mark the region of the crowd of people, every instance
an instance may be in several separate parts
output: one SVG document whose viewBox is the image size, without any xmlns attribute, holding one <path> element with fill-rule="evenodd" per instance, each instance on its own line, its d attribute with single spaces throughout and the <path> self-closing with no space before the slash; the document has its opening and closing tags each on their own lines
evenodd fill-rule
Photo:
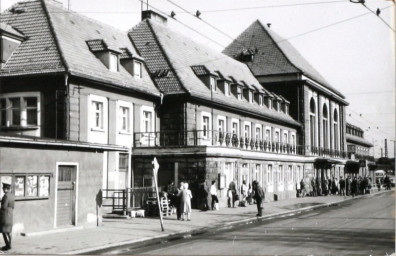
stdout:
<svg viewBox="0 0 396 256">
<path fill-rule="evenodd" d="M 257 216 L 262 216 L 262 211 L 265 194 L 263 189 L 257 181 L 253 181 L 250 185 L 244 180 L 238 190 L 235 181 L 231 181 L 228 187 L 227 193 L 228 201 L 228 207 L 247 206 L 256 203 L 258 211 Z M 166 195 L 170 202 L 170 206 L 176 210 L 177 219 L 191 221 L 191 203 L 192 195 L 191 190 L 188 189 L 188 183 L 181 182 L 179 187 L 176 187 L 173 181 L 170 181 L 165 189 Z M 209 189 L 202 189 L 201 197 L 203 198 L 202 210 L 219 210 L 219 200 L 217 194 L 217 189 L 216 180 L 213 180 Z M 209 196 L 211 200 L 207 200 Z"/>
</svg>

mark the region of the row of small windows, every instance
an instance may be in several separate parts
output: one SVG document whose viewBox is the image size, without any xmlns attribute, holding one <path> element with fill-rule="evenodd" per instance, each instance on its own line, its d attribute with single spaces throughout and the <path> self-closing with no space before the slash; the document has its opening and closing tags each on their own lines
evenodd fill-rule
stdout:
<svg viewBox="0 0 396 256">
<path fill-rule="evenodd" d="M 364 132 L 359 129 L 359 130 L 355 128 L 351 127 L 348 124 L 346 128 L 346 133 L 349 134 L 363 138 L 364 136 Z"/>
<path fill-rule="evenodd" d="M 39 126 L 40 101 L 40 96 L 36 94 L 28 95 L 30 94 L 14 94 L 9 96 L 2 96 L 0 99 L 0 125 L 4 127 L 17 127 Z"/>
<path fill-rule="evenodd" d="M 289 131 L 285 130 L 282 131 L 278 129 L 272 127 L 268 127 L 258 124 L 254 125 L 253 123 L 249 122 L 242 122 L 237 119 L 232 119 L 230 123 L 230 127 L 227 127 L 226 122 L 227 118 L 223 117 L 217 117 L 217 131 L 221 134 L 231 133 L 232 135 L 243 136 L 246 138 L 253 138 L 253 137 L 257 140 L 261 140 L 277 142 L 282 142 L 282 143 L 295 145 L 296 141 L 295 134 Z M 210 114 L 203 113 L 202 118 L 202 129 L 204 138 L 210 138 L 210 133 L 211 121 Z M 242 127 L 240 131 L 240 124 L 243 124 L 243 129 Z"/>
</svg>

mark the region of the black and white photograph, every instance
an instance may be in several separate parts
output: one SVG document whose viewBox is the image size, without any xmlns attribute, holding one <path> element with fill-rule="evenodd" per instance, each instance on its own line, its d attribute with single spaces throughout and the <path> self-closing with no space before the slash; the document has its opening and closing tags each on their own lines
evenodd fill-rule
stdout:
<svg viewBox="0 0 396 256">
<path fill-rule="evenodd" d="M 393 0 L 19 0 L 0 0 L 0 232 L 0 255 L 354 255 L 395 255 L 395 166 L 396 4 Z"/>
</svg>

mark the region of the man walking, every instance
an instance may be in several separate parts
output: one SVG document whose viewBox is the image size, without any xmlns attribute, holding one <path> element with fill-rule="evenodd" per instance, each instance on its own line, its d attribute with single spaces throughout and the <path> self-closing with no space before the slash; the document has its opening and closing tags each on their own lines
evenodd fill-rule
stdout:
<svg viewBox="0 0 396 256">
<path fill-rule="evenodd" d="M 265 194 L 264 191 L 258 182 L 256 180 L 252 182 L 253 188 L 253 190 L 254 196 L 253 196 L 256 201 L 258 212 L 259 213 L 255 216 L 259 217 L 262 216 L 263 203 L 265 198 Z"/>
<path fill-rule="evenodd" d="M 14 196 L 11 192 L 11 184 L 5 183 L 3 183 L 3 187 L 4 195 L 1 201 L 0 216 L 0 229 L 4 238 L 5 246 L 1 248 L 1 250 L 6 251 L 11 249 L 12 234 L 13 218 L 14 200 Z"/>
<path fill-rule="evenodd" d="M 340 187 L 340 194 L 341 196 L 345 196 L 345 181 L 341 175 L 339 183 Z"/>
</svg>

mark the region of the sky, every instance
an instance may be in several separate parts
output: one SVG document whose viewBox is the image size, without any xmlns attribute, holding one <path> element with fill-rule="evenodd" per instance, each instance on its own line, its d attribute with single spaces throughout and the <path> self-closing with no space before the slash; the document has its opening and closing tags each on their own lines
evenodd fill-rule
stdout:
<svg viewBox="0 0 396 256">
<path fill-rule="evenodd" d="M 184 34 L 196 41 L 220 52 L 253 22 L 259 20 L 264 24 L 271 23 L 271 29 L 290 42 L 323 77 L 335 88 L 342 92 L 349 104 L 347 108 L 347 122 L 360 127 L 365 131 L 365 139 L 374 144 L 373 150 L 375 157 L 381 156 L 381 150 L 385 156 L 384 139 L 388 140 L 388 157 L 394 157 L 395 123 L 395 3 L 389 0 L 366 0 L 364 5 L 345 0 L 180 0 L 149 0 L 148 8 L 169 16 L 172 11 L 176 14 L 173 19 L 168 16 L 168 26 L 172 29 Z M 58 0 L 67 8 L 125 31 L 139 23 L 142 4 L 141 0 Z M 1 0 L 1 11 L 19 1 L 14 0 Z M 201 12 L 200 19 L 193 17 L 197 10 Z M 379 8 L 381 11 L 378 17 L 374 12 Z M 142 0 L 146 9 L 146 0 Z"/>
</svg>

